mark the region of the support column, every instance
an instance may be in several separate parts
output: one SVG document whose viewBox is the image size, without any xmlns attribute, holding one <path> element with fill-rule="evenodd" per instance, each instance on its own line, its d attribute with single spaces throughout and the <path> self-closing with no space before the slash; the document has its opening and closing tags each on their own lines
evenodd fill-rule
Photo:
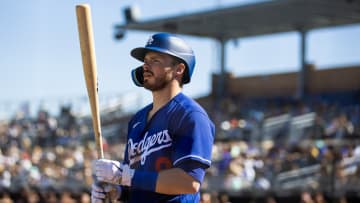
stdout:
<svg viewBox="0 0 360 203">
<path fill-rule="evenodd" d="M 220 63 L 220 72 L 218 76 L 217 86 L 215 91 L 216 93 L 216 101 L 218 108 L 222 98 L 227 94 L 225 88 L 226 66 L 225 68 L 226 64 L 225 60 L 226 56 L 226 50 L 225 43 L 226 45 L 226 40 L 222 39 L 218 39 L 218 40 L 220 47 L 220 59 L 219 57 Z"/>
<path fill-rule="evenodd" d="M 299 70 L 298 77 L 297 94 L 296 94 L 298 99 L 305 99 L 305 98 L 307 95 L 308 77 L 306 59 L 306 49 L 307 51 L 306 43 L 307 31 L 305 30 L 299 30 L 300 34 L 301 45 L 300 52 L 301 69 Z"/>
</svg>

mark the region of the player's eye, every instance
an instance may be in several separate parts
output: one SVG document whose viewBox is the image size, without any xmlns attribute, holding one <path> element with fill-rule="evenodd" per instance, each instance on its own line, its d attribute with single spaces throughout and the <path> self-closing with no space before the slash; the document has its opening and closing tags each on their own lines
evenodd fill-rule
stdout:
<svg viewBox="0 0 360 203">
<path fill-rule="evenodd" d="M 156 65 L 161 65 L 161 61 L 157 59 L 146 59 L 145 58 L 144 63 L 151 66 Z"/>
</svg>

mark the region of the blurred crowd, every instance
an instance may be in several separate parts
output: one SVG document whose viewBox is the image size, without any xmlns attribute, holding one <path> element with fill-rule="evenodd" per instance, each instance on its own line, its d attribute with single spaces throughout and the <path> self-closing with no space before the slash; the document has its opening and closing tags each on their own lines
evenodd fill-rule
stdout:
<svg viewBox="0 0 360 203">
<path fill-rule="evenodd" d="M 315 198 L 330 199 L 346 202 L 346 197 L 356 196 L 359 202 L 360 186 L 360 101 L 358 94 L 342 94 L 329 97 L 313 97 L 308 100 L 302 101 L 287 98 L 259 100 L 243 100 L 236 98 L 227 98 L 223 100 L 219 111 L 209 111 L 216 122 L 218 141 L 214 146 L 213 157 L 213 164 L 206 176 L 207 180 L 203 186 L 204 191 L 222 191 L 235 196 L 254 196 L 268 197 L 268 201 L 263 199 L 258 202 L 276 202 L 275 195 L 298 194 L 299 201 L 306 202 L 323 202 Z M 219 202 L 218 198 L 211 202 Z"/>
<path fill-rule="evenodd" d="M 91 161 L 97 158 L 93 135 L 91 131 L 91 126 L 87 120 L 80 119 L 73 115 L 69 107 L 62 107 L 59 115 L 55 116 L 50 115 L 46 110 L 39 110 L 35 118 L 29 117 L 20 111 L 10 120 L 6 120 L 0 121 L 0 197 L 0 202 L 26 202 L 60 202 L 64 203 L 79 202 L 89 202 L 90 195 L 89 191 L 92 181 Z M 114 150 L 122 150 L 123 144 L 119 147 L 117 143 L 108 146 L 104 139 L 104 149 L 107 157 L 121 159 L 121 153 L 115 153 Z"/>
<path fill-rule="evenodd" d="M 359 165 L 360 155 L 360 104 L 358 100 L 346 104 L 330 101 L 297 102 L 280 100 L 254 101 L 250 102 L 233 99 L 225 99 L 220 111 L 209 111 L 217 127 L 217 139 L 213 148 L 213 165 L 207 172 L 202 189 L 204 195 L 201 202 L 230 202 L 231 198 L 244 194 L 276 194 L 268 198 L 269 202 L 276 202 L 276 197 L 278 191 L 297 191 L 300 199 L 310 196 L 315 201 L 316 194 L 325 196 L 334 195 L 342 197 L 360 192 L 360 169 Z M 19 202 L 59 202 L 63 203 L 80 202 L 90 202 L 90 186 L 92 182 L 91 161 L 97 158 L 90 118 L 80 118 L 73 114 L 70 107 L 61 107 L 59 115 L 51 115 L 44 109 L 39 110 L 35 117 L 31 117 L 19 111 L 12 119 L 0 121 L 0 202 L 8 203 Z M 103 132 L 105 157 L 113 159 L 122 160 L 127 119 L 120 123 L 115 120 L 104 124 Z M 291 118 L 314 112 L 310 125 L 303 125 L 297 138 L 290 139 L 293 134 L 289 126 Z M 270 131 L 265 131 L 267 119 L 286 114 L 290 118 Z M 215 192 L 217 197 L 211 199 Z"/>
<path fill-rule="evenodd" d="M 80 181 L 87 184 L 91 181 L 90 160 L 94 158 L 93 151 L 88 143 L 84 143 L 82 133 L 88 129 L 85 125 L 81 126 L 76 123 L 76 118 L 71 114 L 70 109 L 63 108 L 59 116 L 55 117 L 48 114 L 46 110 L 40 110 L 35 118 L 29 118 L 21 112 L 17 112 L 13 119 L 1 121 L 0 126 L 0 186 L 5 200 L 8 195 L 17 202 L 37 202 L 41 199 L 45 199 L 49 202 L 55 202 L 51 199 L 63 199 L 63 202 L 70 202 L 71 195 L 79 195 L 84 191 L 83 186 L 78 184 Z"/>
</svg>

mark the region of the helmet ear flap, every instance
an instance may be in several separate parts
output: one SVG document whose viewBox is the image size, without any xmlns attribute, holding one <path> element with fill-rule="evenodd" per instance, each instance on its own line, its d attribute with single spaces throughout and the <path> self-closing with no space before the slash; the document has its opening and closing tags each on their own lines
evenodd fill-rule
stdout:
<svg viewBox="0 0 360 203">
<path fill-rule="evenodd" d="M 140 66 L 136 68 L 131 71 L 131 73 L 132 79 L 135 85 L 139 87 L 143 87 L 144 78 L 143 77 L 143 68 L 144 67 Z"/>
</svg>

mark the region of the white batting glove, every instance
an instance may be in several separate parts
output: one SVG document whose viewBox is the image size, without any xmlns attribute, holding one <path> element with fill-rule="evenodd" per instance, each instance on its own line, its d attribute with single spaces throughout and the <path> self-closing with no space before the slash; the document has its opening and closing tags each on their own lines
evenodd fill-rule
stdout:
<svg viewBox="0 0 360 203">
<path fill-rule="evenodd" d="M 94 161 L 93 166 L 93 171 L 95 175 L 97 180 L 101 182 L 104 182 L 116 184 L 121 184 L 122 174 L 122 166 L 120 162 L 112 160 L 104 159 L 99 159 Z"/>
<path fill-rule="evenodd" d="M 102 183 L 98 184 L 94 183 L 92 184 L 91 197 L 91 203 L 104 203 L 106 202 L 106 198 L 109 197 L 111 202 L 113 203 L 117 203 L 121 195 L 121 186 L 107 183 Z"/>
</svg>

